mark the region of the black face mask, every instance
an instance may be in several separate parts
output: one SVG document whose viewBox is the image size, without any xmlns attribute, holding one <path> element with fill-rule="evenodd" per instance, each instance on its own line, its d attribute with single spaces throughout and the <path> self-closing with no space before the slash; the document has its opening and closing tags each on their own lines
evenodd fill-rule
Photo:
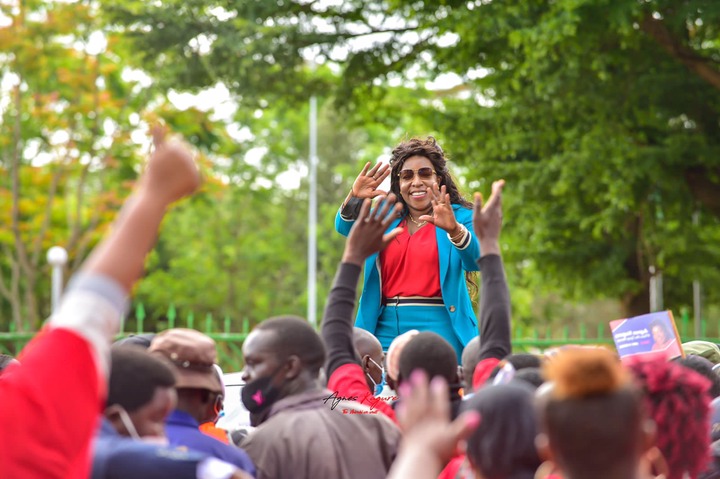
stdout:
<svg viewBox="0 0 720 479">
<path fill-rule="evenodd" d="M 251 414 L 258 415 L 270 407 L 277 400 L 280 393 L 280 389 L 272 384 L 272 380 L 274 376 L 284 365 L 282 365 L 271 374 L 248 383 L 242 388 L 241 399 L 243 404 Z"/>
</svg>

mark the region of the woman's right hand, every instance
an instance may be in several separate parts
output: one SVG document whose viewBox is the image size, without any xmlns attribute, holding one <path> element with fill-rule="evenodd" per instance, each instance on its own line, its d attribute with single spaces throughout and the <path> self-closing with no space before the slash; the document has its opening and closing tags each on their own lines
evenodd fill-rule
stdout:
<svg viewBox="0 0 720 479">
<path fill-rule="evenodd" d="M 382 183 L 391 173 L 390 164 L 377 163 L 374 167 L 370 168 L 371 163 L 367 162 L 364 167 L 354 182 L 352 187 L 351 196 L 362 199 L 369 198 L 374 198 L 381 195 L 387 195 L 387 192 L 377 189 Z"/>
</svg>

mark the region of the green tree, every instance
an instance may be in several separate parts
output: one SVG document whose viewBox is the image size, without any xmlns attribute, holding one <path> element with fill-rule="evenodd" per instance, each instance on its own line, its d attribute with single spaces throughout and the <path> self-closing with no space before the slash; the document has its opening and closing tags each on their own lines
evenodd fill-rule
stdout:
<svg viewBox="0 0 720 479">
<path fill-rule="evenodd" d="M 158 245 L 148 265 L 148 275 L 139 287 L 136 297 L 150 307 L 152 315 L 161 314 L 171 302 L 182 311 L 209 312 L 216 318 L 230 317 L 237 322 L 232 326 L 237 329 L 241 319 L 248 319 L 254 324 L 272 315 L 291 314 L 305 316 L 307 309 L 308 186 L 307 181 L 308 149 L 308 106 L 277 102 L 260 109 L 238 109 L 237 120 L 252 133 L 252 138 L 237 144 L 239 153 L 222 172 L 214 181 L 204 194 L 185 204 L 167 221 Z M 319 109 L 318 226 L 317 230 L 318 246 L 317 313 L 320 318 L 344 244 L 344 238 L 334 231 L 334 217 L 363 161 L 373 161 L 388 148 L 390 134 L 385 130 L 369 131 L 358 129 L 352 117 L 335 109 L 331 100 L 324 100 Z M 245 160 L 246 153 L 252 150 L 263 152 L 252 163 Z"/>
<path fill-rule="evenodd" d="M 647 311 L 651 265 L 665 274 L 667 306 L 688 304 L 692 278 L 714 287 L 720 280 L 716 269 L 707 267 L 720 259 L 718 240 L 720 233 L 720 128 L 717 120 L 720 107 L 719 29 L 720 3 L 704 0 L 652 0 L 471 1 L 413 2 L 405 0 L 367 1 L 353 0 L 321 7 L 317 2 L 244 2 L 230 6 L 208 3 L 166 2 L 156 7 L 139 3 L 115 7 L 112 20 L 134 25 L 137 44 L 145 53 L 144 62 L 171 82 L 197 88 L 223 80 L 239 95 L 256 98 L 298 97 L 298 90 L 314 91 L 301 55 L 312 45 L 322 60 L 341 66 L 341 81 L 317 81 L 357 112 L 373 115 L 369 106 L 389 93 L 388 82 L 406 80 L 411 72 L 416 84 L 442 73 L 456 73 L 464 83 L 429 100 L 424 89 L 403 107 L 420 113 L 467 174 L 473 188 L 487 189 L 490 180 L 502 176 L 509 180 L 507 207 L 507 257 L 522 278 L 519 283 L 545 289 L 558 289 L 576 298 L 614 297 L 620 299 L 628 316 Z M 202 35 L 207 41 L 204 49 L 192 47 Z M 363 37 L 374 40 L 371 44 L 352 43 Z M 696 212 L 701 219 L 697 227 L 691 219 Z M 186 62 L 189 72 L 179 70 Z"/>
<path fill-rule="evenodd" d="M 94 9 L 83 3 L 54 3 L 30 1 L 0 5 L 1 12 L 7 22 L 0 30 L 0 76 L 10 88 L 0 109 L 0 208 L 1 214 L 0 239 L 3 255 L 0 265 L 0 293 L 3 311 L 20 330 L 26 325 L 36 327 L 40 318 L 49 315 L 48 285 L 45 252 L 49 246 L 59 244 L 69 250 L 71 261 L 66 271 L 71 272 L 77 267 L 110 220 L 131 179 L 135 177 L 136 151 L 130 144 L 130 134 L 138 125 L 132 114 L 142 111 L 143 101 L 139 85 L 122 80 L 122 65 L 111 41 L 105 51 L 99 51 L 89 38 L 96 26 Z"/>
<path fill-rule="evenodd" d="M 17 329 L 36 328 L 40 320 L 50 314 L 49 272 L 44 253 L 53 245 L 65 246 L 70 258 L 65 277 L 74 272 L 109 225 L 136 177 L 147 149 L 141 145 L 149 123 L 162 120 L 191 141 L 207 156 L 221 156 L 235 151 L 221 124 L 211 120 L 205 112 L 189 109 L 178 111 L 166 102 L 159 89 L 140 72 L 129 69 L 126 61 L 133 56 L 132 48 L 116 33 L 102 32 L 96 5 L 83 2 L 0 2 L 0 16 L 5 22 L 0 29 L 0 77 L 8 88 L 0 102 L 0 246 L 0 326 L 7 327 L 4 318 L 10 318 Z"/>
</svg>

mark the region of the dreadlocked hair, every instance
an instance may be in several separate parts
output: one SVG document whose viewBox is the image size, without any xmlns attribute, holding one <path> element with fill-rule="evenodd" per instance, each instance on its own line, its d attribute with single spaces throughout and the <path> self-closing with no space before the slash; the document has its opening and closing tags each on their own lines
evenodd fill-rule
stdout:
<svg viewBox="0 0 720 479">
<path fill-rule="evenodd" d="M 648 412 L 657 425 L 657 445 L 667 462 L 669 470 L 668 479 L 682 479 L 686 474 L 693 479 L 705 470 L 710 458 L 710 436 L 708 416 L 710 409 L 709 381 L 701 375 L 678 364 L 666 361 L 661 358 L 646 360 L 636 358 L 631 361 L 628 366 L 642 387 Z"/>
</svg>

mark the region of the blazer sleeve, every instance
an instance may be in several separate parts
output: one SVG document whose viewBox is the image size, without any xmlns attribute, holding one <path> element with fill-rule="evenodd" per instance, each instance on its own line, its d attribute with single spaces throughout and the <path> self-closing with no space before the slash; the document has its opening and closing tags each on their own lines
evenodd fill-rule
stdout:
<svg viewBox="0 0 720 479">
<path fill-rule="evenodd" d="M 344 236 L 348 236 L 353 225 L 355 220 L 353 219 L 348 219 L 343 216 L 341 211 L 338 209 L 335 220 L 335 230 Z"/>
<path fill-rule="evenodd" d="M 473 231 L 472 218 L 472 211 L 465 207 L 461 207 L 454 211 L 456 220 L 467 228 L 469 238 L 464 245 L 456 246 L 450 242 L 460 255 L 464 271 L 478 271 L 479 267 L 477 262 L 480 256 L 480 248 L 479 243 Z"/>
</svg>

